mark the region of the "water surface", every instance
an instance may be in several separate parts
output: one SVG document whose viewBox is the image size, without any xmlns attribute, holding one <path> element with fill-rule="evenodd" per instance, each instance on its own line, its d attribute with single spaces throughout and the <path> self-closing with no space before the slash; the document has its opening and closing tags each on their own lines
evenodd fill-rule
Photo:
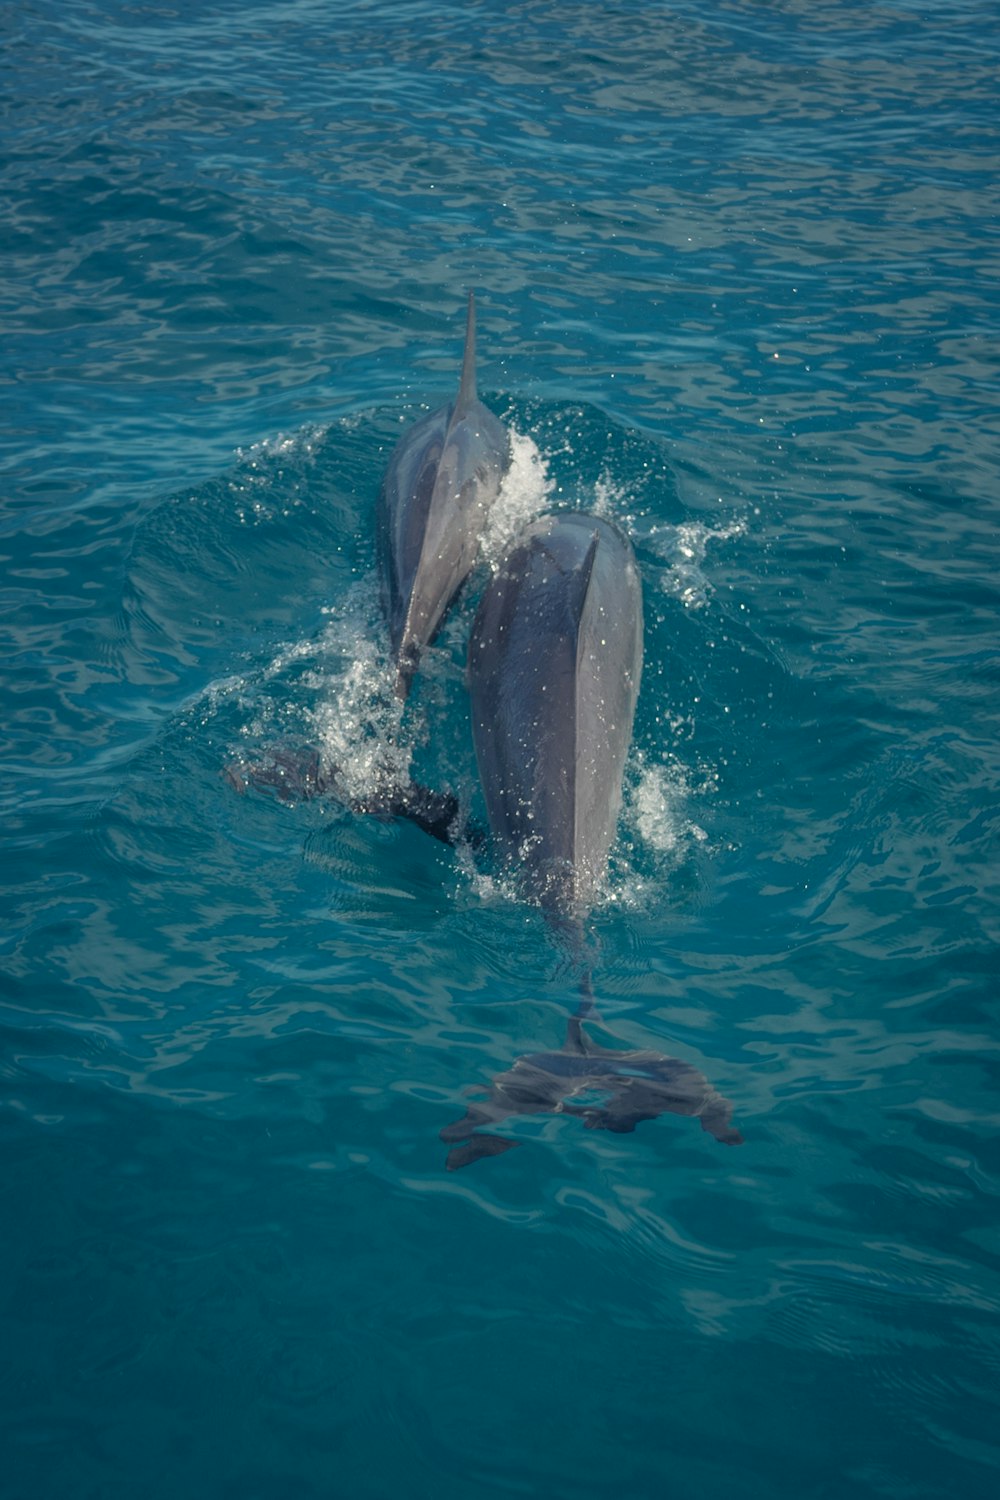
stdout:
<svg viewBox="0 0 1000 1500">
<path fill-rule="evenodd" d="M 996 1493 L 1000 1313 L 997 843 L 998 15 L 995 3 L 620 3 L 168 3 L 34 0 L 0 20 L 3 80 L 0 784 L 0 1128 L 3 1134 L 3 1492 L 14 1497 L 536 1496 L 971 1497 Z M 464 1108 L 462 1090 L 559 1041 L 575 997 L 573 968 L 484 852 L 323 803 L 236 795 L 221 770 L 286 742 L 317 744 L 363 786 L 389 730 L 371 518 L 382 468 L 403 426 L 454 389 L 468 287 L 479 292 L 481 394 L 514 431 L 517 461 L 487 551 L 521 518 L 553 505 L 600 509 L 633 536 L 645 591 L 646 659 L 619 841 L 592 929 L 599 1005 L 614 1038 L 691 1061 L 732 1099 L 746 1144 L 730 1150 L 675 1116 L 619 1138 L 549 1116 L 513 1122 L 520 1149 L 447 1175 L 438 1130 Z M 399 753 L 481 818 L 461 673 L 475 585 L 427 657 Z"/>
</svg>

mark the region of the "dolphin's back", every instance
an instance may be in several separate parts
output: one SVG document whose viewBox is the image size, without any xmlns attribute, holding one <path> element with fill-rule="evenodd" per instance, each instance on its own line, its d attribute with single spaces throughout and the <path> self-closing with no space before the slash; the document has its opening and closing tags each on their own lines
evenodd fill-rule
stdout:
<svg viewBox="0 0 1000 1500">
<path fill-rule="evenodd" d="M 397 445 L 392 455 L 381 486 L 377 508 L 377 548 L 383 599 L 393 651 L 398 654 L 420 561 L 435 486 L 451 413 L 449 405 L 427 415 L 411 427 Z"/>
<path fill-rule="evenodd" d="M 474 741 L 491 828 L 508 857 L 526 868 L 533 893 L 548 907 L 574 915 L 587 908 L 602 877 L 620 809 L 623 768 L 630 740 L 642 660 L 641 589 L 631 545 L 617 528 L 595 516 L 569 513 L 543 518 L 522 532 L 483 595 L 469 643 L 469 673 Z"/>
<path fill-rule="evenodd" d="M 509 462 L 509 440 L 502 423 L 477 399 L 475 373 L 475 304 L 470 295 L 466 341 L 461 380 L 456 400 L 421 419 L 403 436 L 392 454 L 380 491 L 377 508 L 378 557 L 383 599 L 393 653 L 397 661 L 397 693 L 404 698 L 423 649 L 433 637 L 447 608 L 476 561 L 479 540 Z"/>
</svg>

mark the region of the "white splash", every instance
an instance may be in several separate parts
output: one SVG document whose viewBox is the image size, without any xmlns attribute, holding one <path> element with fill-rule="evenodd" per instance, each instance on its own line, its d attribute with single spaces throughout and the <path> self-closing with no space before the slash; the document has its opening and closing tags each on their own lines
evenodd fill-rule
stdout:
<svg viewBox="0 0 1000 1500">
<path fill-rule="evenodd" d="M 637 774 L 636 778 L 626 789 L 626 818 L 644 843 L 658 855 L 674 857 L 681 855 L 692 842 L 703 843 L 707 834 L 693 821 L 689 808 L 696 791 L 691 782 L 689 769 L 679 762 L 669 761 L 651 763 L 638 751 L 634 758 Z M 701 790 L 711 790 L 712 777 Z"/>
<path fill-rule="evenodd" d="M 269 471 L 275 458 L 297 458 L 312 459 L 328 431 L 328 427 L 320 424 L 308 424 L 290 434 L 279 433 L 255 443 L 246 448 L 240 447 L 236 449 L 237 461 L 253 470 L 268 467 Z"/>
<path fill-rule="evenodd" d="M 712 588 L 703 568 L 709 547 L 745 534 L 746 528 L 744 521 L 735 520 L 727 525 L 713 528 L 700 522 L 685 522 L 675 526 L 657 526 L 648 534 L 651 548 L 667 565 L 660 578 L 660 585 L 664 592 L 680 599 L 687 608 L 697 609 L 705 607 Z"/>
<path fill-rule="evenodd" d="M 627 508 L 629 496 L 627 490 L 621 485 L 615 482 L 606 470 L 595 481 L 593 503 L 591 508 L 595 514 L 604 519 L 620 522 L 620 518 Z"/>
<path fill-rule="evenodd" d="M 548 472 L 546 461 L 534 441 L 528 436 L 510 429 L 511 462 L 497 498 L 492 507 L 480 543 L 481 556 L 493 571 L 497 569 L 509 544 L 518 531 L 544 511 L 554 488 L 554 482 Z"/>
<path fill-rule="evenodd" d="M 384 625 L 379 612 L 375 581 L 371 576 L 352 586 L 338 606 L 330 608 L 321 646 L 326 664 L 317 669 L 309 683 L 317 695 L 310 713 L 322 764 L 327 771 L 336 768 L 339 782 L 349 800 L 363 801 L 388 781 L 403 786 L 410 777 L 411 737 L 402 743 L 401 726 L 403 706 L 392 692 Z"/>
<path fill-rule="evenodd" d="M 305 487 L 306 471 L 311 467 L 329 428 L 316 424 L 310 424 L 291 434 L 278 434 L 236 451 L 237 465 L 228 482 L 228 488 L 235 501 L 236 514 L 242 526 L 270 525 L 279 515 L 287 517 L 296 508 L 306 503 Z"/>
</svg>

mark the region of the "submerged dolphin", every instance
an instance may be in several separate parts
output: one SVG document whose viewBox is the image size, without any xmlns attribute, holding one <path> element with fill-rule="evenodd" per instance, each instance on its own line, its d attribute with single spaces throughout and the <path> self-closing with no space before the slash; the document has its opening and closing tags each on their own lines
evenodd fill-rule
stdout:
<svg viewBox="0 0 1000 1500">
<path fill-rule="evenodd" d="M 484 593 L 474 623 L 467 652 L 475 750 L 491 828 L 508 862 L 522 870 L 528 891 L 552 915 L 577 924 L 591 907 L 604 873 L 620 810 L 624 764 L 629 745 L 642 666 L 641 586 L 631 543 L 613 524 L 589 514 L 565 513 L 541 518 L 522 531 Z"/>
<path fill-rule="evenodd" d="M 500 421 L 477 399 L 475 361 L 475 304 L 470 292 L 462 374 L 457 399 L 418 421 L 398 442 L 385 473 L 377 503 L 378 558 L 383 600 L 396 667 L 395 694 L 405 700 L 422 651 L 433 637 L 446 610 L 475 563 L 480 537 L 510 461 L 509 436 Z"/>
<path fill-rule="evenodd" d="M 582 954 L 583 922 L 603 878 L 621 804 L 623 767 L 630 742 L 642 661 L 641 587 L 631 544 L 616 527 L 592 515 L 567 513 L 543 518 L 522 531 L 482 597 L 468 646 L 468 672 L 474 741 L 491 831 L 505 856 L 554 925 L 568 930 Z M 580 1116 L 589 1128 L 626 1132 L 666 1111 L 700 1117 L 703 1128 L 728 1145 L 743 1139 L 730 1124 L 732 1107 L 691 1064 L 651 1051 L 613 1051 L 591 1042 L 581 1023 L 595 1012 L 591 975 L 583 968 L 580 1005 L 560 1050 L 523 1056 L 488 1086 L 488 1097 L 439 1133 L 451 1149 L 446 1162 L 450 1171 L 511 1148 L 517 1141 L 479 1132 L 513 1115 L 544 1112 Z"/>
<path fill-rule="evenodd" d="M 453 1146 L 445 1163 L 451 1171 L 484 1157 L 499 1154 L 520 1144 L 511 1138 L 479 1133 L 479 1127 L 500 1123 L 511 1116 L 546 1112 L 581 1117 L 586 1127 L 621 1133 L 632 1132 L 637 1124 L 667 1112 L 699 1118 L 703 1129 L 724 1144 L 740 1144 L 743 1138 L 731 1124 L 732 1106 L 695 1067 L 679 1059 L 646 1050 L 618 1051 L 600 1047 L 585 1036 L 579 1016 L 570 1020 L 566 1042 L 561 1050 L 518 1057 L 510 1070 L 491 1080 L 484 1102 L 470 1105 L 464 1118 L 440 1130 L 440 1139 Z"/>
</svg>

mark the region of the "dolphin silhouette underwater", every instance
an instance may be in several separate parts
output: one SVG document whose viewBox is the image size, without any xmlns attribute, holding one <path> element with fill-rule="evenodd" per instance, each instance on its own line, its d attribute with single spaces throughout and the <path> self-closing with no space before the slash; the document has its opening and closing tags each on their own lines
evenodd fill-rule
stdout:
<svg viewBox="0 0 1000 1500">
<path fill-rule="evenodd" d="M 642 664 L 641 584 L 631 544 L 617 527 L 595 516 L 571 512 L 541 518 L 520 533 L 482 596 L 468 646 L 468 677 L 475 749 L 491 832 L 505 860 L 552 923 L 583 953 L 583 924 L 603 880 L 621 806 L 623 772 L 631 737 Z M 518 1145 L 516 1140 L 482 1132 L 514 1115 L 548 1112 L 581 1117 L 588 1128 L 624 1133 L 666 1111 L 699 1117 L 703 1128 L 724 1144 L 739 1144 L 743 1138 L 730 1124 L 732 1107 L 691 1064 L 650 1051 L 618 1051 L 597 1046 L 584 1032 L 583 1021 L 596 1017 L 590 969 L 584 967 L 580 983 L 581 1001 L 560 1050 L 523 1056 L 488 1085 L 488 1097 L 439 1133 L 452 1148 L 446 1162 L 450 1171 Z"/>
<path fill-rule="evenodd" d="M 504 425 L 478 400 L 476 384 L 475 301 L 470 291 L 462 371 L 457 399 L 420 419 L 399 440 L 387 466 L 377 501 L 377 548 L 382 597 L 396 669 L 395 693 L 405 701 L 422 652 L 433 638 L 448 607 L 476 562 L 481 534 L 510 462 L 510 441 Z"/>
</svg>

